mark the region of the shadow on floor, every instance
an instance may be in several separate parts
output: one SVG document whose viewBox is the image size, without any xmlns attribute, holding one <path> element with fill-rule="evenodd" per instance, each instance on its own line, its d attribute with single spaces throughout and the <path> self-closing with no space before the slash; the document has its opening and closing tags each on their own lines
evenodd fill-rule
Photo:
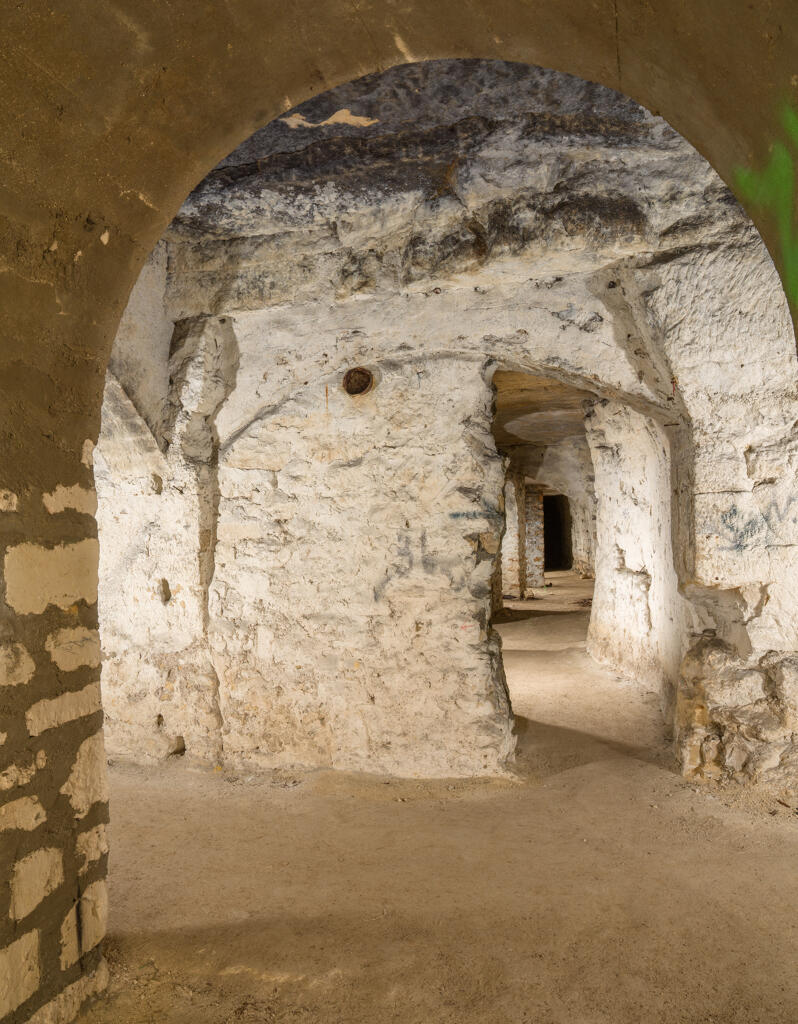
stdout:
<svg viewBox="0 0 798 1024">
<path fill-rule="evenodd" d="M 548 614 L 545 609 L 538 610 L 526 609 L 516 609 L 506 607 L 493 613 L 491 620 L 492 625 L 510 622 L 527 620 L 544 614 Z"/>
<path fill-rule="evenodd" d="M 678 774 L 678 764 L 669 746 L 664 740 L 660 746 L 654 748 L 644 745 L 634 745 L 564 727 L 547 724 L 516 715 L 514 732 L 517 737 L 516 759 L 519 773 L 537 776 L 553 775 L 570 769 L 621 755 L 632 758 L 670 770 Z"/>
</svg>

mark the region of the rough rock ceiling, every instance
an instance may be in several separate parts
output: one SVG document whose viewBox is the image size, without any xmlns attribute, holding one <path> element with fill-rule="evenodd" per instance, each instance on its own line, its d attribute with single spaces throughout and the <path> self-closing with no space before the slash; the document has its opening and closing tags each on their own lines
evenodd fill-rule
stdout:
<svg viewBox="0 0 798 1024">
<path fill-rule="evenodd" d="M 503 451 L 519 446 L 544 446 L 558 443 L 566 438 L 584 433 L 584 401 L 595 397 L 588 392 L 580 390 L 550 378 L 542 378 L 521 372 L 497 371 L 492 380 L 496 389 L 496 411 L 493 428 L 497 446 Z"/>
<path fill-rule="evenodd" d="M 712 244 L 747 231 L 745 215 L 726 187 L 696 152 L 663 122 L 619 94 L 554 72 L 495 62 L 436 61 L 397 69 L 327 92 L 266 125 L 197 185 L 166 234 L 170 319 L 253 310 L 312 301 L 336 307 L 352 299 L 410 291 L 480 287 L 483 295 L 517 275 L 523 283 L 540 280 L 541 297 L 564 278 L 622 265 L 619 261 Z M 579 320 L 580 304 L 577 298 L 551 311 L 565 325 Z M 578 327 L 586 332 L 597 329 L 605 316 L 592 308 Z M 661 382 L 662 398 L 671 387 L 669 378 Z"/>
</svg>

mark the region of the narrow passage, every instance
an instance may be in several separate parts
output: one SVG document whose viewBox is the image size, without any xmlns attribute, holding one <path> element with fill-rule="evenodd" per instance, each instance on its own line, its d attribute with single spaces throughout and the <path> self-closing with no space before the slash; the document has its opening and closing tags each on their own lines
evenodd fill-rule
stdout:
<svg viewBox="0 0 798 1024">
<path fill-rule="evenodd" d="M 538 596 L 530 600 L 504 599 L 504 609 L 495 615 L 494 624 L 503 640 L 503 660 L 519 738 L 518 755 L 519 769 L 544 775 L 621 752 L 666 764 L 671 756 L 664 737 L 658 694 L 597 664 L 586 651 L 594 582 L 571 571 L 546 572 L 546 588 L 534 591 Z"/>
</svg>

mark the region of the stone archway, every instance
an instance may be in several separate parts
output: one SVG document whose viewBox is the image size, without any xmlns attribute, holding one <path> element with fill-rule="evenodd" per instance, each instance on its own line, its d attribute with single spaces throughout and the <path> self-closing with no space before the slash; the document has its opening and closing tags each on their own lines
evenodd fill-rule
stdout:
<svg viewBox="0 0 798 1024">
<path fill-rule="evenodd" d="M 0 977 L 14 979 L 0 999 L 0 1012 L 16 1023 L 48 1004 L 65 1021 L 103 980 L 98 947 L 104 914 L 105 806 L 97 681 L 96 610 L 97 549 L 90 454 L 97 436 L 105 364 L 119 317 L 143 260 L 189 190 L 224 153 L 274 116 L 320 90 L 394 64 L 438 57 L 499 57 L 562 69 L 620 89 L 663 116 L 701 151 L 730 185 L 739 166 L 763 167 L 778 131 L 778 106 L 798 88 L 792 76 L 796 34 L 786 2 L 766 13 L 741 3 L 719 17 L 715 5 L 662 4 L 656 13 L 645 2 L 552 2 L 529 5 L 372 4 L 359 10 L 337 3 L 266 6 L 243 0 L 220 10 L 183 1 L 142 13 L 115 8 L 51 11 L 40 5 L 4 14 L 3 36 L 16 42 L 5 68 L 5 108 L 0 144 L 9 169 L 3 184 L 2 299 L 0 521 L 3 568 L 3 753 L 28 779 L 0 809 L 0 864 L 6 877 L 44 879 L 45 897 L 27 913 L 11 914 L 0 926 Z M 792 231 L 764 206 L 752 213 L 780 268 Z M 736 78 L 737 68 L 757 69 Z M 38 733 L 38 718 L 50 725 Z"/>
</svg>

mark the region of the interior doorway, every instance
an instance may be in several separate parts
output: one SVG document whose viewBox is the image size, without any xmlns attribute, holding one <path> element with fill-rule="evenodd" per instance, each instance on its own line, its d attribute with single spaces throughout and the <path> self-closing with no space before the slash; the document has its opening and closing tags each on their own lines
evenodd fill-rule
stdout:
<svg viewBox="0 0 798 1024">
<path fill-rule="evenodd" d="M 634 482 L 635 493 L 627 495 L 616 483 L 648 430 L 620 405 L 613 411 L 601 397 L 560 380 L 500 369 L 493 378 L 496 395 L 493 434 L 505 464 L 504 506 L 505 526 L 493 590 L 492 624 L 501 637 L 503 666 L 516 725 L 518 762 L 523 771 L 543 775 L 610 755 L 619 748 L 648 759 L 668 760 L 657 687 L 652 678 L 624 663 L 624 645 L 647 649 L 659 642 L 652 622 L 639 615 L 654 583 L 637 574 L 638 589 L 626 591 L 628 551 L 658 548 L 660 534 L 651 531 L 648 508 L 654 501 L 643 493 L 654 477 L 638 470 L 623 478 Z M 606 446 L 605 416 L 615 423 L 614 445 Z M 605 645 L 604 637 L 617 635 L 620 655 Z M 631 514 L 645 508 L 630 530 Z"/>
<path fill-rule="evenodd" d="M 565 494 L 543 495 L 544 571 L 559 571 L 570 570 L 573 565 L 572 536 L 572 526 L 569 499 Z"/>
<path fill-rule="evenodd" d="M 367 1020 L 499 1020 L 550 1012 L 530 1002 L 529 950 L 542 947 L 541 999 L 563 988 L 557 964 L 585 978 L 586 932 L 600 922 L 599 953 L 611 948 L 623 970 L 598 962 L 596 977 L 643 977 L 641 932 L 659 977 L 682 979 L 680 962 L 663 975 L 666 874 L 676 863 L 693 889 L 704 850 L 686 863 L 684 834 L 659 814 L 651 844 L 662 860 L 630 872 L 654 795 L 673 779 L 652 771 L 648 800 L 639 794 L 640 764 L 661 748 L 663 733 L 655 684 L 666 656 L 678 665 L 680 630 L 670 534 L 669 426 L 679 413 L 623 399 L 644 383 L 615 348 L 618 244 L 630 230 L 626 213 L 600 233 L 585 226 L 580 272 L 573 225 L 586 193 L 583 166 L 573 168 L 571 205 L 549 210 L 550 184 L 530 207 L 528 184 L 549 153 L 560 181 L 566 153 L 585 154 L 599 167 L 593 96 L 589 140 L 554 148 L 547 128 L 526 166 L 513 147 L 530 136 L 527 111 L 500 141 L 476 115 L 466 124 L 452 79 L 485 103 L 487 70 L 439 68 L 424 125 L 414 70 L 409 88 L 322 97 L 268 129 L 199 186 L 143 271 L 111 363 L 117 436 L 102 439 L 97 458 L 100 493 L 104 645 L 119 654 L 102 665 L 107 740 L 152 764 L 115 767 L 111 941 L 116 989 L 92 1024 L 141 1024 L 141 1006 L 165 1020 Z M 641 882 L 650 882 L 651 927 L 640 929 L 597 908 L 593 849 L 611 846 L 617 884 L 606 886 L 608 908 L 638 905 Z M 531 777 L 581 772 L 543 786 L 473 775 L 503 770 L 512 746 L 497 630 L 520 739 L 517 765 Z M 557 532 L 572 569 L 546 565 L 546 498 L 560 498 Z M 516 369 L 497 374 L 497 416 L 491 445 L 489 367 L 503 360 Z M 486 629 L 490 572 L 508 559 L 496 609 Z M 474 217 L 454 186 L 481 181 Z M 610 260 L 607 300 L 594 293 L 599 258 Z M 610 1011 L 614 1024 L 640 1017 L 636 992 L 628 1013 Z M 496 174 L 496 152 L 503 154 L 510 197 Z M 633 196 L 639 193 L 639 164 L 630 145 Z M 584 1006 L 572 1002 L 557 1019 L 584 1017 Z M 602 183 L 587 211 L 607 209 Z M 561 375 L 556 379 L 517 371 L 523 364 Z M 442 141 L 457 137 L 459 150 L 440 159 Z M 392 154 L 389 190 L 378 154 Z M 546 234 L 528 235 L 543 209 Z M 617 181 L 617 132 L 608 145 Z M 581 835 L 587 817 L 599 822 L 589 840 Z M 504 68 L 509 94 L 524 95 Z M 663 401 L 675 400 L 669 374 Z M 110 568 L 116 551 L 126 573 Z"/>
</svg>

